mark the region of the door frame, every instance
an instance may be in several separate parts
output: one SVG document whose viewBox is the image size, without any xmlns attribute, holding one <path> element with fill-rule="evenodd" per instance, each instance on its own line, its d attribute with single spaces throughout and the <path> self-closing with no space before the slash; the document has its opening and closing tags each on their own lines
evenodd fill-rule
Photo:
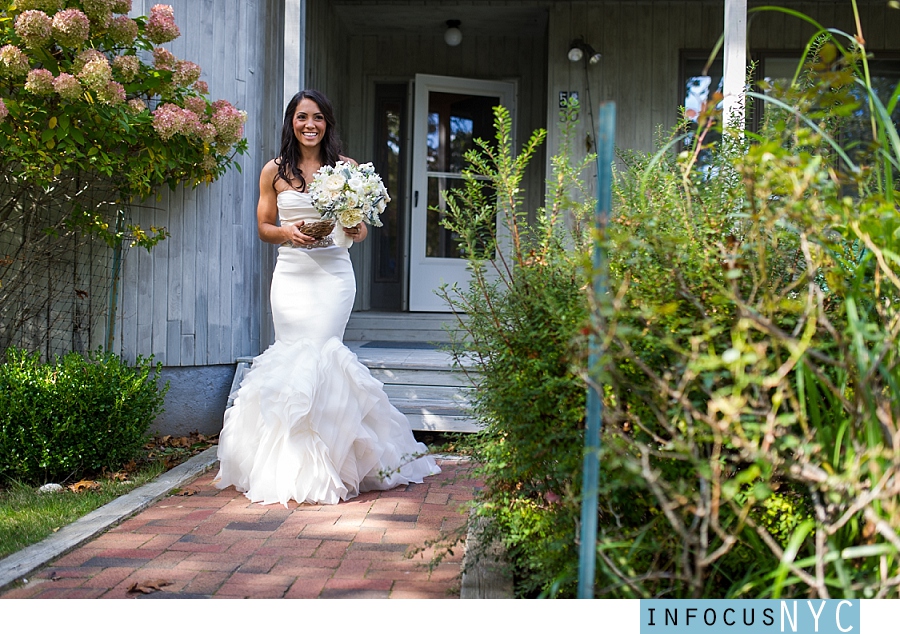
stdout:
<svg viewBox="0 0 900 634">
<path fill-rule="evenodd" d="M 475 79 L 425 74 L 416 74 L 415 79 L 414 97 L 411 121 L 413 126 L 410 171 L 409 207 L 410 211 L 409 228 L 408 285 L 408 311 L 413 312 L 450 312 L 450 307 L 444 304 L 434 292 L 442 283 L 467 283 L 470 273 L 465 259 L 427 257 L 425 253 L 425 236 L 427 217 L 427 152 L 424 140 L 427 136 L 428 92 L 443 92 L 498 97 L 501 104 L 509 110 L 515 130 L 517 84 L 513 81 Z"/>
</svg>

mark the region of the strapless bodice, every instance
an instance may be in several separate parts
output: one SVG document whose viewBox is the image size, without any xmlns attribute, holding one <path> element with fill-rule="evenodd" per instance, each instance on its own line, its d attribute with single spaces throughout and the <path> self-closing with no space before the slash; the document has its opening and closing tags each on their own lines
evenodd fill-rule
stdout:
<svg viewBox="0 0 900 634">
<path fill-rule="evenodd" d="M 279 216 L 281 224 L 295 224 L 301 220 L 307 222 L 317 221 L 321 219 L 320 215 L 315 209 L 312 204 L 311 196 L 307 193 L 294 190 L 285 190 L 277 193 L 277 204 Z"/>
</svg>

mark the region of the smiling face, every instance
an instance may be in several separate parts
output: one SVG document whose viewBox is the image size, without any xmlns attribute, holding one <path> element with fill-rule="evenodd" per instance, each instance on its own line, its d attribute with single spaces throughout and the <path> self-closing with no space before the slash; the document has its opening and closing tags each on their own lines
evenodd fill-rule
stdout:
<svg viewBox="0 0 900 634">
<path fill-rule="evenodd" d="M 294 113 L 293 122 L 293 128 L 295 136 L 302 147 L 312 148 L 316 147 L 322 142 L 327 126 L 326 119 L 319 106 L 314 100 L 304 98 L 298 104 Z"/>
</svg>

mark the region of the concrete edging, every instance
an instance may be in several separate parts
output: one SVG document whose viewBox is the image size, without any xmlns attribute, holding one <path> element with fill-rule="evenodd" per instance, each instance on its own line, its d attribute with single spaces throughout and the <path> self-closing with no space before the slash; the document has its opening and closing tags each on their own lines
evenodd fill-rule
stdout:
<svg viewBox="0 0 900 634">
<path fill-rule="evenodd" d="M 506 551 L 502 544 L 496 541 L 484 547 L 480 543 L 486 522 L 485 518 L 479 517 L 468 525 L 466 544 L 466 551 L 464 555 L 460 599 L 514 599 L 513 578 L 506 557 Z M 477 559 L 473 559 L 475 553 L 481 553 Z"/>
<path fill-rule="evenodd" d="M 93 511 L 38 543 L 27 547 L 0 560 L 0 591 L 10 585 L 53 560 L 92 539 L 109 528 L 149 506 L 175 489 L 209 470 L 217 461 L 217 447 L 213 446 L 161 475 L 153 481 L 134 490 Z"/>
</svg>

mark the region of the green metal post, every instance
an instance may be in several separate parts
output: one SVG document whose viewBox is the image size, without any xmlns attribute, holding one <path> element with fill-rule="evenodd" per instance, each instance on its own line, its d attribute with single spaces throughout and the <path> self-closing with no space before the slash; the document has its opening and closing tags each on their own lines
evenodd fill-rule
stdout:
<svg viewBox="0 0 900 634">
<path fill-rule="evenodd" d="M 597 389 L 589 388 L 587 396 L 587 414 L 583 473 L 579 570 L 578 598 L 587 599 L 593 598 L 596 560 L 600 435 L 602 424 L 602 396 Z M 599 111 L 598 153 L 597 162 L 598 187 L 592 264 L 593 290 L 598 303 L 602 301 L 607 292 L 607 268 L 605 247 L 606 231 L 610 216 L 615 122 L 615 103 L 609 102 L 601 104 Z M 596 379 L 601 353 L 597 334 L 592 334 L 590 339 L 589 362 L 589 373 Z"/>
</svg>

